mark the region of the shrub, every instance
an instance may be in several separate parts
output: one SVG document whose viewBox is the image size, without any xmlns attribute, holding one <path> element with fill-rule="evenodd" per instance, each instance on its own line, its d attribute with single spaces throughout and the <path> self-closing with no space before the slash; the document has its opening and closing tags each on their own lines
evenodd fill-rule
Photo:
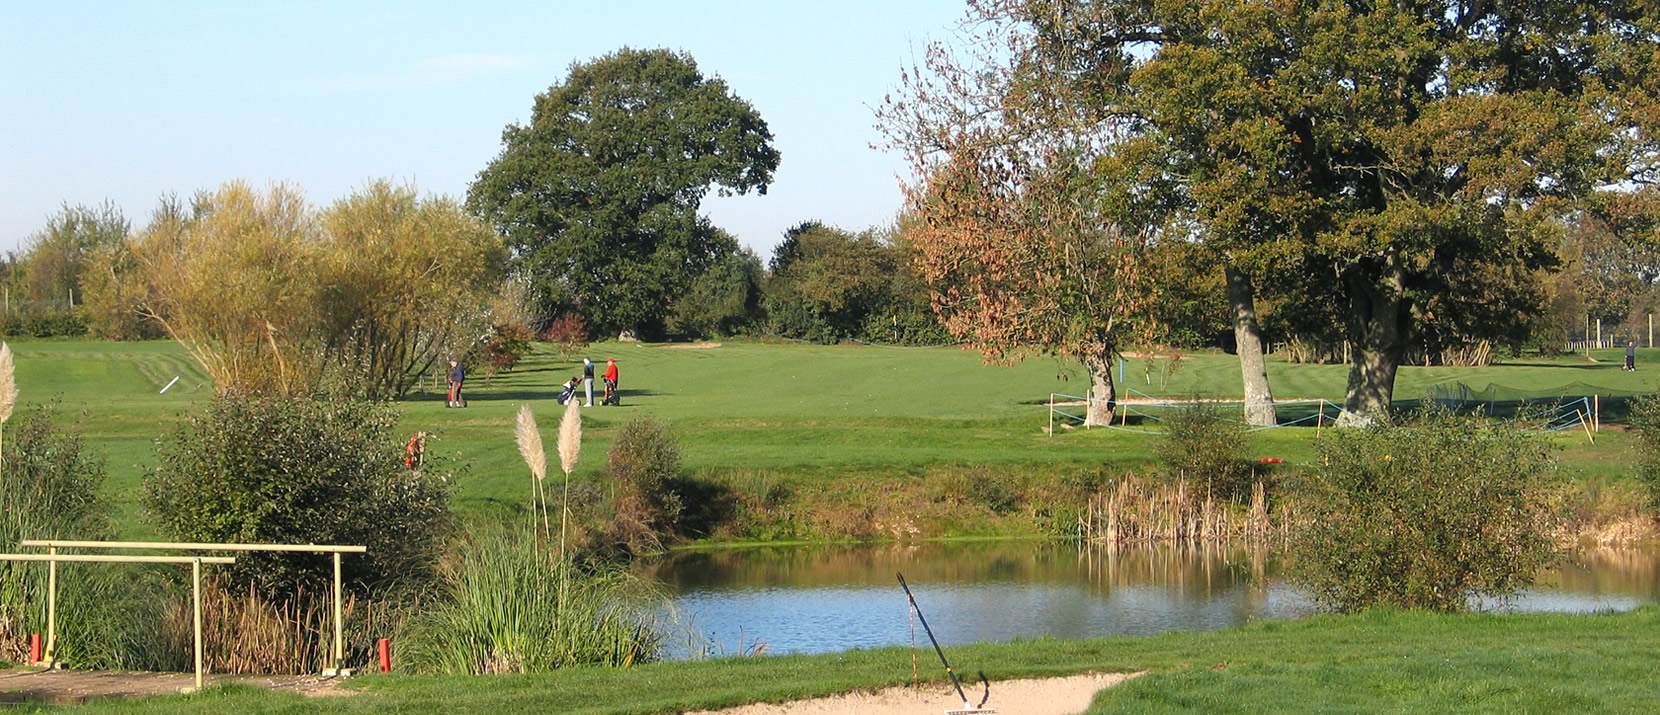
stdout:
<svg viewBox="0 0 1660 715">
<path fill-rule="evenodd" d="M 515 324 L 494 324 L 484 342 L 473 348 L 479 353 L 476 362 L 489 377 L 511 370 L 527 355 L 532 351 L 532 341 L 535 337 L 529 328 Z"/>
<path fill-rule="evenodd" d="M 42 407 L 6 422 L 0 484 L 0 539 L 13 546 L 21 539 L 105 539 L 111 537 L 107 503 L 99 496 L 107 473 L 102 460 L 86 452 L 78 435 L 54 426 L 51 407 Z M 60 564 L 58 591 L 60 615 L 73 613 L 74 617 L 60 617 L 56 656 L 82 668 L 160 668 L 175 665 L 161 646 L 158 627 L 165 577 L 154 568 L 115 564 Z M 27 633 L 46 633 L 47 565 L 34 563 L 0 562 L 0 647 L 8 659 L 22 662 L 28 653 Z"/>
<path fill-rule="evenodd" d="M 1246 455 L 1247 445 L 1246 434 L 1238 421 L 1228 419 L 1215 404 L 1195 398 L 1191 406 L 1174 411 L 1162 422 L 1168 431 L 1158 443 L 1157 452 L 1170 477 L 1205 483 L 1218 498 L 1236 500 L 1249 498 L 1253 480 L 1252 467 Z"/>
<path fill-rule="evenodd" d="M 83 336 L 88 333 L 87 322 L 81 308 L 57 308 L 53 309 L 34 309 L 11 313 L 4 317 L 3 332 L 9 336 L 52 337 L 74 337 Z"/>
<path fill-rule="evenodd" d="M 160 529 L 173 538 L 208 542 L 356 544 L 368 546 L 368 553 L 344 557 L 344 575 L 357 593 L 371 593 L 399 583 L 419 583 L 431 578 L 449 514 L 444 480 L 428 471 L 409 471 L 402 466 L 403 443 L 390 433 L 398 416 L 388 404 L 364 401 L 325 401 L 272 397 L 220 397 L 161 445 L 156 469 L 146 478 L 142 500 Z M 328 555 L 249 553 L 227 570 L 233 590 L 251 584 L 263 595 L 279 600 L 308 585 L 312 591 L 330 578 L 331 562 Z"/>
<path fill-rule="evenodd" d="M 957 342 L 924 305 L 917 306 L 897 306 L 881 312 L 874 312 L 864 320 L 862 339 L 868 342 L 883 344 L 922 345 L 940 345 Z"/>
<path fill-rule="evenodd" d="M 587 329 L 581 316 L 565 315 L 550 322 L 540 335 L 541 339 L 554 345 L 562 359 L 569 359 L 589 344 Z"/>
<path fill-rule="evenodd" d="M 650 417 L 632 419 L 621 427 L 608 453 L 605 473 L 615 488 L 613 504 L 615 513 L 609 537 L 613 545 L 631 551 L 660 548 L 665 537 L 675 537 L 683 506 L 680 484 L 680 461 L 678 444 L 666 426 Z"/>
<path fill-rule="evenodd" d="M 6 507 L 0 510 L 0 523 L 5 525 L 0 537 L 13 545 L 20 539 L 99 539 L 109 534 L 107 507 L 99 495 L 107 473 L 102 460 L 86 452 L 78 435 L 54 427 L 52 407 L 41 407 L 7 423 L 3 447 L 4 464 L 0 471 L 0 498 Z"/>
<path fill-rule="evenodd" d="M 1548 442 L 1513 422 L 1499 425 L 1434 409 L 1417 412 L 1400 425 L 1331 430 L 1317 442 L 1319 458 L 1303 493 L 1310 519 L 1294 548 L 1298 576 L 1321 602 L 1346 612 L 1382 605 L 1455 612 L 1467 609 L 1472 596 L 1508 597 L 1529 584 L 1538 571 L 1553 558 L 1555 549 L 1549 534 L 1551 520 L 1541 479 L 1552 471 Z"/>
<path fill-rule="evenodd" d="M 410 620 L 401 666 L 418 673 L 483 674 L 538 672 L 579 665 L 626 666 L 655 659 L 661 646 L 656 620 L 663 607 L 662 598 L 620 566 L 602 564 L 585 571 L 541 546 L 534 528 L 484 527 L 462 545 L 459 556 L 444 570 L 440 602 Z"/>
<path fill-rule="evenodd" d="M 1645 486 L 1650 506 L 1660 510 L 1660 396 L 1650 395 L 1635 400 L 1631 405 L 1630 422 L 1636 433 L 1638 453 L 1638 478 Z"/>
</svg>

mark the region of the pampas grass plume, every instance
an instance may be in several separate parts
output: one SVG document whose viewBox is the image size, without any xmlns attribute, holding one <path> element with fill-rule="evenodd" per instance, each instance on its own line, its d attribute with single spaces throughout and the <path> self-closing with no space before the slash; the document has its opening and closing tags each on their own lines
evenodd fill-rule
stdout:
<svg viewBox="0 0 1660 715">
<path fill-rule="evenodd" d="M 530 406 L 522 405 L 517 415 L 516 426 L 516 441 L 522 457 L 536 479 L 541 480 L 545 478 L 547 470 L 546 457 L 541 437 L 535 423 L 535 419 Z"/>
<path fill-rule="evenodd" d="M 566 409 L 561 421 L 557 445 L 562 469 L 568 477 L 574 470 L 579 460 L 582 432 L 579 404 L 574 396 L 567 401 Z"/>
<path fill-rule="evenodd" d="M 12 415 L 18 395 L 15 379 L 15 371 L 12 353 L 8 344 L 0 343 L 0 422 L 6 421 Z"/>
</svg>

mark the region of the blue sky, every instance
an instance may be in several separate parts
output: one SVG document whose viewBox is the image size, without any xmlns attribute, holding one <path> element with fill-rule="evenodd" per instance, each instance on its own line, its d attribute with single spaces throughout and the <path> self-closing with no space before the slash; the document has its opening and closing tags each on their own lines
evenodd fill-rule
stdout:
<svg viewBox="0 0 1660 715">
<path fill-rule="evenodd" d="M 163 194 L 189 195 L 233 179 L 294 182 L 320 207 L 379 177 L 413 183 L 425 193 L 463 197 L 470 181 L 499 151 L 502 128 L 528 119 L 534 95 L 563 80 L 570 66 L 627 46 L 690 52 L 706 76 L 720 75 L 768 121 L 783 159 L 768 195 L 707 199 L 704 212 L 765 258 L 786 228 L 809 218 L 855 230 L 889 222 L 901 204 L 902 157 L 869 148 L 880 139 L 871 110 L 898 87 L 901 69 L 922 57 L 928 42 L 948 39 L 964 11 L 962 0 L 844 0 L 840 2 L 390 2 L 97 2 L 49 0 L 0 0 L 0 250 L 16 249 L 65 203 L 94 205 L 111 199 L 140 230 Z"/>
</svg>

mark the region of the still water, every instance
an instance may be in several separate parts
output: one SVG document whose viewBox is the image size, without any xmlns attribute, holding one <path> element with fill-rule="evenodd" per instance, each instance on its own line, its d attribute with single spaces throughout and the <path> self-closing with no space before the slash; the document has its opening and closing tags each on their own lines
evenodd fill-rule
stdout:
<svg viewBox="0 0 1660 715">
<path fill-rule="evenodd" d="M 739 654 L 764 644 L 766 653 L 814 653 L 910 644 L 913 626 L 907 601 L 894 574 L 903 573 L 941 645 L 1044 636 L 1075 638 L 1155 634 L 1170 630 L 1210 630 L 1260 619 L 1296 618 L 1318 611 L 1312 600 L 1282 577 L 1280 560 L 1269 551 L 1239 547 L 1101 549 L 1064 542 L 995 542 L 771 548 L 679 553 L 642 565 L 644 573 L 664 583 L 671 596 L 682 628 L 669 638 L 670 657 L 683 656 L 692 648 L 715 654 Z M 1660 600 L 1660 552 L 1604 549 L 1580 552 L 1563 565 L 1542 574 L 1536 585 L 1513 602 L 1479 604 L 1493 610 L 1580 612 L 1627 610 Z M 926 648 L 926 637 L 916 625 L 915 639 Z"/>
</svg>

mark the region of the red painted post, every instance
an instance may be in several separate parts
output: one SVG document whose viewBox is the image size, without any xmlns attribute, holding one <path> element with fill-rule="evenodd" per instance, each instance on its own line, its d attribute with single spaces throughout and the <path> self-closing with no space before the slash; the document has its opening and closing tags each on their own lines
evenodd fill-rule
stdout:
<svg viewBox="0 0 1660 715">
<path fill-rule="evenodd" d="M 41 659 L 41 637 L 39 633 L 32 633 L 30 636 L 30 657 L 29 661 L 31 664 L 38 663 Z"/>
<path fill-rule="evenodd" d="M 382 673 L 389 673 L 391 668 L 390 651 L 390 643 L 389 639 L 382 638 L 377 641 L 380 668 Z"/>
</svg>

